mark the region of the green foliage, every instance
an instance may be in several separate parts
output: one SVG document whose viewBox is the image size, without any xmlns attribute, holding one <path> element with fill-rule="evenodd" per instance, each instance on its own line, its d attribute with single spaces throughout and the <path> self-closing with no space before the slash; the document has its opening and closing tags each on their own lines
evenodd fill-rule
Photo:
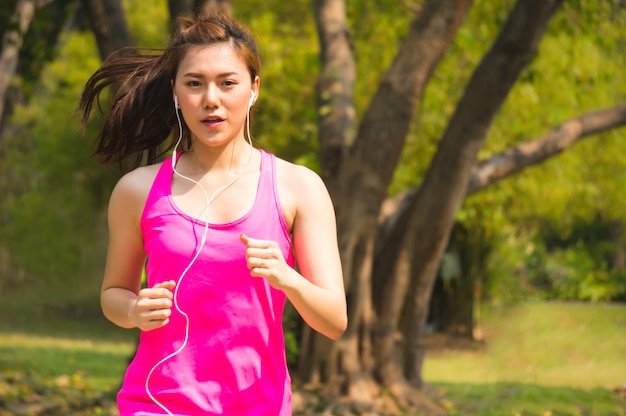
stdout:
<svg viewBox="0 0 626 416">
<path fill-rule="evenodd" d="M 526 267 L 530 267 L 534 264 L 530 255 L 535 249 L 534 243 L 527 235 L 523 235 L 512 226 L 508 226 L 496 234 L 492 243 L 492 248 L 487 259 L 484 287 L 481 300 L 493 305 L 502 305 L 517 304 L 525 300 L 535 299 L 545 297 L 540 289 L 530 283 L 525 273 Z"/>
<path fill-rule="evenodd" d="M 19 53 L 18 71 L 23 80 L 22 87 L 35 86 L 40 76 L 45 64 L 54 58 L 57 51 L 56 46 L 59 37 L 64 27 L 67 23 L 68 17 L 73 11 L 75 7 L 75 2 L 71 0 L 61 0 L 50 2 L 42 7 L 38 8 L 35 14 L 24 39 L 24 44 Z M 34 91 L 24 88 L 28 95 L 32 95 Z"/>
<path fill-rule="evenodd" d="M 626 199 L 622 191 L 626 169 L 626 156 L 621 150 L 626 139 L 626 129 L 621 128 L 586 139 L 560 155 L 492 186 L 466 200 L 457 218 L 464 227 L 479 232 L 490 231 L 494 239 L 485 242 L 491 249 L 485 286 L 491 300 L 499 302 L 518 300 L 525 296 L 571 298 L 573 291 L 579 299 L 620 299 L 623 295 L 623 276 L 598 260 L 603 242 L 590 240 L 558 251 L 546 251 L 540 262 L 528 253 L 545 245 L 543 224 L 547 222 L 555 234 L 566 235 L 580 222 L 593 226 L 594 218 L 600 213 L 608 222 L 622 217 Z M 622 29 L 626 20 L 626 9 L 616 2 L 566 1 L 552 21 L 535 57 L 513 89 L 490 130 L 486 145 L 478 157 L 485 158 L 509 147 L 538 137 L 569 118 L 625 102 L 626 90 L 622 69 L 626 64 L 626 37 Z M 511 5 L 512 1 L 495 1 L 475 5 L 428 88 L 420 118 L 411 135 L 394 183 L 394 192 L 418 185 L 457 101 L 471 72 L 493 40 Z M 570 276 L 567 296 L 554 289 L 559 286 L 535 286 L 541 279 L 530 278 L 526 271 L 547 275 L 558 269 Z"/>
<path fill-rule="evenodd" d="M 577 223 L 568 235 L 564 236 L 553 232 L 549 229 L 542 232 L 543 240 L 539 242 L 536 249 L 530 254 L 527 266 L 528 279 L 532 285 L 542 289 L 546 297 L 554 299 L 602 301 L 611 300 L 626 300 L 626 271 L 610 268 L 610 260 L 620 243 L 612 240 L 608 234 L 609 225 L 603 222 L 602 218 L 598 218 L 590 224 L 585 221 Z"/>
<path fill-rule="evenodd" d="M 100 273 L 104 246 L 104 207 L 119 171 L 104 169 L 89 157 L 98 121 L 91 122 L 85 135 L 79 133 L 78 122 L 72 115 L 83 83 L 99 63 L 90 33 L 65 32 L 56 48 L 50 46 L 41 35 L 54 32 L 64 20 L 50 9 L 34 22 L 35 36 L 24 51 L 24 62 L 48 62 L 43 68 L 22 71 L 22 88 L 29 93 L 30 104 L 18 109 L 11 122 L 11 131 L 0 144 L 0 186 L 3 191 L 0 208 L 0 258 L 12 264 L 5 271 L 21 265 L 29 275 L 64 280 Z M 619 287 L 607 288 L 605 282 L 617 282 L 621 277 L 597 259 L 598 245 L 546 251 L 541 263 L 528 254 L 528 246 L 542 247 L 541 223 L 549 222 L 557 234 L 566 235 L 578 219 L 589 222 L 600 212 L 607 220 L 619 218 L 626 203 L 622 187 L 626 180 L 625 129 L 618 129 L 583 142 L 559 156 L 467 199 L 457 219 L 464 229 L 480 231 L 482 247 L 490 250 L 486 272 L 477 278 L 496 298 L 505 299 L 512 293 L 539 296 L 525 272 L 549 266 L 556 270 L 577 270 L 575 282 L 587 282 L 578 295 L 590 299 L 622 296 Z M 537 56 L 518 81 L 492 127 L 481 158 L 537 136 L 569 117 L 624 101 L 626 93 L 622 67 L 626 66 L 625 10 L 617 0 L 565 2 L 548 29 Z M 262 86 L 253 125 L 253 134 L 260 145 L 288 159 L 318 170 L 315 86 L 319 68 L 318 44 L 312 6 L 308 0 L 284 2 L 256 0 L 234 5 L 234 14 L 253 29 L 259 40 L 262 57 Z M 425 98 L 418 110 L 391 188 L 391 195 L 418 186 L 474 67 L 493 42 L 514 0 L 476 2 L 428 87 Z M 362 114 L 380 78 L 392 60 L 415 14 L 406 3 L 389 0 L 350 0 L 346 3 L 357 63 L 356 108 Z M 134 0 L 124 2 L 131 31 L 139 46 L 163 47 L 168 37 L 167 3 L 150 4 Z M 0 19 L 8 19 L 16 2 L 5 2 L 0 8 Z M 480 258 L 474 260 L 477 270 L 483 270 Z M 53 2 L 66 8 L 72 2 Z"/>
<path fill-rule="evenodd" d="M 123 5 L 127 15 L 127 21 L 132 35 L 137 46 L 144 47 L 158 48 L 163 47 L 167 44 L 169 37 L 169 22 L 168 17 L 167 2 L 150 2 L 148 8 L 145 1 L 131 0 L 124 0 Z"/>
<path fill-rule="evenodd" d="M 492 130 L 488 147 L 484 150 L 483 155 L 540 135 L 565 120 L 583 113 L 621 103 L 626 99 L 626 88 L 622 69 L 626 63 L 624 37 L 620 24 L 614 18 L 626 19 L 626 8 L 619 9 L 619 15 L 597 6 L 597 2 L 586 1 L 576 3 L 566 2 L 563 9 L 557 14 L 540 46 L 539 53 L 513 90 Z M 562 155 L 509 180 L 509 184 L 500 188 L 506 201 L 510 201 L 508 213 L 515 219 L 539 217 L 551 220 L 565 228 L 569 227 L 575 218 L 592 219 L 599 211 L 615 218 L 621 214 L 618 207 L 624 204 L 622 197 L 612 192 L 619 183 L 623 183 L 626 158 L 621 151 L 626 132 L 623 128 L 584 141 Z"/>
<path fill-rule="evenodd" d="M 57 46 L 49 55 L 57 57 L 45 65 L 37 82 L 27 77 L 23 79 L 25 90 L 34 91 L 28 106 L 17 108 L 11 121 L 12 128 L 0 144 L 0 153 L 6 161 L 0 168 L 0 185 L 6 197 L 0 200 L 0 245 L 10 253 L 11 266 L 25 271 L 25 275 L 51 282 L 67 282 L 84 281 L 85 276 L 100 276 L 106 246 L 105 221 L 105 207 L 112 188 L 120 173 L 117 169 L 106 169 L 91 158 L 92 149 L 91 144 L 98 127 L 98 119 L 90 123 L 84 133 L 80 130 L 78 117 L 73 115 L 84 83 L 100 64 L 92 33 L 71 31 L 62 35 Z M 163 16 L 164 9 L 139 7 L 141 2 L 126 2 L 131 21 L 140 21 L 139 16 L 152 22 L 152 26 L 133 26 L 139 38 L 147 46 L 162 46 L 166 19 L 156 17 L 159 10 Z M 10 273 L 8 266 L 1 274 Z"/>
<path fill-rule="evenodd" d="M 392 61 L 408 29 L 411 20 L 415 14 L 408 8 L 408 4 L 394 0 L 353 0 L 347 2 L 348 22 L 353 33 L 354 52 L 357 68 L 357 76 L 355 90 L 355 104 L 357 108 L 357 114 L 362 114 L 376 90 L 381 77 Z"/>
<path fill-rule="evenodd" d="M 315 39 L 316 33 L 313 19 L 307 9 L 299 9 L 296 14 L 301 17 L 299 25 L 284 24 L 280 15 L 265 7 L 266 11 L 252 15 L 247 23 L 256 35 L 260 50 L 262 62 L 261 75 L 261 89 L 252 123 L 252 133 L 259 145 L 289 160 L 316 168 L 317 136 L 317 123 L 315 105 L 315 88 L 319 65 Z"/>
<path fill-rule="evenodd" d="M 96 68 L 98 61 L 93 55 L 89 36 L 74 34 L 63 40 L 63 49 L 59 59 L 48 64 L 37 87 L 36 104 L 16 109 L 12 122 L 15 130 L 4 138 L 3 147 L 8 156 L 4 169 L 12 173 L 7 179 L 16 181 L 4 184 L 10 191 L 10 198 L 2 203 L 7 214 L 0 232 L 0 238 L 30 274 L 54 280 L 62 276 L 74 275 L 78 277 L 91 272 L 102 258 L 93 256 L 94 247 L 102 249 L 102 241 L 94 231 L 102 221 L 102 210 L 110 183 L 90 158 L 90 144 L 80 132 L 77 118 L 71 118 L 76 107 L 78 94 L 88 72 Z M 82 65 L 72 65 L 76 58 Z"/>
<path fill-rule="evenodd" d="M 283 326 L 285 334 L 285 340 L 286 358 L 289 368 L 297 368 L 300 351 L 299 344 L 299 335 L 301 334 L 302 324 L 302 320 L 297 312 L 289 302 L 285 307 L 285 311 L 283 317 Z"/>
<path fill-rule="evenodd" d="M 487 263 L 486 300 L 497 304 L 516 303 L 522 300 L 535 298 L 550 299 L 598 301 L 623 301 L 626 297 L 626 276 L 625 271 L 611 267 L 611 259 L 617 250 L 623 250 L 623 243 L 612 239 L 607 233 L 609 225 L 603 219 L 599 218 L 590 223 L 585 219 L 580 219 L 567 234 L 562 234 L 560 229 L 550 229 L 550 225 L 561 226 L 554 222 L 547 223 L 543 228 L 525 232 L 515 228 L 511 225 L 502 230 L 495 236 Z"/>
<path fill-rule="evenodd" d="M 0 284 L 21 273 L 73 291 L 100 274 L 105 250 L 104 213 L 108 197 L 120 171 L 102 168 L 89 155 L 99 120 L 94 120 L 83 135 L 73 114 L 84 81 L 100 64 L 91 34 L 65 31 L 54 48 L 40 34 L 54 32 L 53 21 L 35 21 L 38 34 L 24 53 L 35 64 L 22 68 L 22 87 L 30 99 L 28 107 L 18 108 L 11 121 L 11 128 L 0 143 Z M 464 243 L 478 283 L 483 284 L 490 299 L 501 304 L 536 297 L 591 300 L 622 299 L 626 296 L 625 277 L 607 266 L 607 239 L 600 235 L 580 239 L 573 231 L 578 221 L 587 230 L 599 214 L 607 222 L 623 217 L 626 178 L 625 129 L 618 129 L 584 141 L 562 155 L 468 198 L 456 219 L 467 232 Z M 626 10 L 616 1 L 577 0 L 565 3 L 552 22 L 537 55 L 514 88 L 491 129 L 481 158 L 541 135 L 563 120 L 589 111 L 624 102 L 626 94 L 623 69 L 626 65 Z M 256 32 L 262 55 L 262 85 L 252 130 L 259 144 L 282 157 L 317 169 L 317 117 L 315 105 L 315 86 L 320 67 L 316 32 L 310 0 L 235 2 L 234 13 Z M 424 101 L 419 108 L 390 192 L 396 193 L 418 186 L 474 67 L 495 38 L 514 0 L 477 1 L 428 87 Z M 379 80 L 393 58 L 413 16 L 404 2 L 393 0 L 347 0 L 357 63 L 356 108 L 361 115 Z M 551 410 L 560 414 L 575 414 L 566 404 L 575 400 L 592 415 L 612 411 L 617 406 L 592 404 L 606 399 L 606 391 L 591 393 L 588 399 L 572 399 L 584 394 L 579 390 L 557 389 L 549 394 L 535 386 L 516 384 L 477 387 L 496 403 L 499 398 L 525 397 L 531 404 L 515 408 L 528 413 Z M 160 47 L 168 41 L 166 2 L 150 5 L 134 0 L 125 2 L 130 28 L 139 46 Z M 299 352 L 295 328 L 300 322 L 287 312 L 285 320 L 289 364 L 295 363 Z M 2 367 L 17 364 L 16 357 L 25 351 L 35 358 L 47 348 L 12 348 Z M 476 396 L 477 388 L 439 384 L 460 400 Z M 58 359 L 51 364 L 65 370 L 73 354 L 52 349 Z M 533 331 L 509 334 L 511 340 L 532 339 L 549 346 L 554 339 L 531 338 Z M 476 368 L 465 362 L 453 371 L 455 378 L 475 374 Z M 15 1 L 0 5 L 0 23 L 10 13 Z M 39 319 L 50 314 L 46 301 L 39 309 Z M 97 310 L 96 296 L 89 293 L 90 310 Z M 68 303 L 68 293 L 56 294 L 61 303 Z M 8 318 L 17 325 L 25 322 L 15 315 Z M 60 24 L 58 15 L 41 15 Z M 506 368 L 509 359 L 496 363 L 497 368 Z M 125 360 L 129 351 L 124 350 L 115 360 Z M 594 333 L 589 336 L 599 340 L 609 335 Z M 87 364 L 95 357 L 80 355 Z M 559 405 L 538 406 L 546 400 Z M 505 323 L 506 327 L 515 327 L 519 321 Z M 557 378 L 560 366 L 549 375 Z M 75 367 L 71 367 L 72 374 L 83 374 Z M 603 364 L 604 374 L 613 369 Z M 40 385 L 38 380 L 23 383 Z"/>
<path fill-rule="evenodd" d="M 5 30 L 10 27 L 11 22 L 15 12 L 15 7 L 17 3 L 17 0 L 4 0 L 0 5 L 0 39 L 4 34 Z"/>
</svg>

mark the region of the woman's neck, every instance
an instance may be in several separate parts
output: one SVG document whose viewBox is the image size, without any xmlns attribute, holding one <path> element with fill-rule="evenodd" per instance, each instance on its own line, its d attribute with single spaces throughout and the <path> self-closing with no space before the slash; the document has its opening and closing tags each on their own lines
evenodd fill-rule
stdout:
<svg viewBox="0 0 626 416">
<path fill-rule="evenodd" d="M 213 148 L 201 146 L 193 146 L 188 153 L 187 168 L 190 174 L 204 174 L 210 172 L 230 172 L 236 174 L 241 174 L 249 165 L 255 150 L 249 143 L 242 139 L 231 142 L 228 146 L 220 148 Z"/>
</svg>

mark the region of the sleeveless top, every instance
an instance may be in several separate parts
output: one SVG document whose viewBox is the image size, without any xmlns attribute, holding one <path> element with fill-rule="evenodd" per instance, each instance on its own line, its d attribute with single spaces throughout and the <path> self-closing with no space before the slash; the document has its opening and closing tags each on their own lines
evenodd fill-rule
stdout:
<svg viewBox="0 0 626 416">
<path fill-rule="evenodd" d="M 118 398 L 119 416 L 136 415 L 291 415 L 291 382 L 286 363 L 282 318 L 285 301 L 284 293 L 271 287 L 265 279 L 251 276 L 245 260 L 245 245 L 239 240 L 242 233 L 257 239 L 273 240 L 278 243 L 287 262 L 293 268 L 295 264 L 290 235 L 278 200 L 274 155 L 261 150 L 261 171 L 255 200 L 251 209 L 241 218 L 225 224 L 209 224 L 207 239 L 198 257 L 188 271 L 184 273 L 200 245 L 205 229 L 204 221 L 190 217 L 177 208 L 170 193 L 173 173 L 170 158 L 163 162 L 151 188 L 140 223 L 148 258 L 146 269 L 148 287 L 167 280 L 176 280 L 175 301 L 169 323 L 162 328 L 140 333 L 140 341 L 134 358 L 127 368 Z"/>
</svg>

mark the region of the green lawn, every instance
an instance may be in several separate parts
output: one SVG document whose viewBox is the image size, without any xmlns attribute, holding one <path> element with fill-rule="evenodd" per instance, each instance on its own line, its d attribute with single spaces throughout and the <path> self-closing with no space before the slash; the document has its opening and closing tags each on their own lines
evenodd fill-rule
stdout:
<svg viewBox="0 0 626 416">
<path fill-rule="evenodd" d="M 482 343 L 464 343 L 463 347 L 429 348 L 424 365 L 424 379 L 441 393 L 440 403 L 448 410 L 450 416 L 599 416 L 626 415 L 626 400 L 612 390 L 626 384 L 626 305 L 567 303 L 528 303 L 517 307 L 481 311 L 479 324 L 486 341 Z M 112 393 L 117 387 L 134 344 L 135 332 L 117 328 L 105 321 L 99 310 L 97 288 L 95 283 L 89 291 L 68 296 L 65 288 L 52 286 L 28 292 L 2 291 L 0 330 L 0 416 L 42 414 L 42 402 L 50 410 L 44 414 L 83 415 L 112 415 Z M 72 404 L 81 401 L 95 405 L 88 412 L 73 411 Z"/>
<path fill-rule="evenodd" d="M 424 365 L 424 379 L 442 391 L 450 401 L 445 403 L 451 410 L 450 414 L 483 416 L 526 415 L 552 416 L 563 415 L 626 415 L 626 401 L 612 391 L 626 384 L 626 305 L 571 303 L 529 303 L 512 308 L 492 310 L 483 314 L 480 327 L 486 337 L 484 344 L 466 348 L 440 350 L 432 349 L 427 354 Z"/>
<path fill-rule="evenodd" d="M 62 415 L 107 415 L 115 413 L 106 410 L 111 404 L 113 393 L 120 382 L 126 364 L 134 348 L 134 332 L 120 329 L 109 323 L 103 318 L 98 305 L 98 284 L 94 282 L 93 286 L 86 285 L 84 291 L 73 289 L 69 292 L 65 287 L 52 285 L 20 291 L 3 290 L 0 305 L 0 369 L 0 416 L 45 414 Z M 93 405 L 92 409 L 84 413 L 73 410 L 73 406 L 85 404 Z"/>
</svg>

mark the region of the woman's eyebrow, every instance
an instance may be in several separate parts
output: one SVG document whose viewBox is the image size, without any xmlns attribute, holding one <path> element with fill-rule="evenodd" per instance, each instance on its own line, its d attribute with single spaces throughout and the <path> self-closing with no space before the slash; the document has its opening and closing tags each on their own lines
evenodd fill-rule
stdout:
<svg viewBox="0 0 626 416">
<path fill-rule="evenodd" d="M 230 72 L 221 73 L 217 75 L 217 78 L 223 78 L 235 76 L 239 76 L 240 75 L 238 72 L 234 71 L 230 71 Z M 205 76 L 204 74 L 192 72 L 189 72 L 182 75 L 184 77 L 200 78 L 204 78 Z"/>
</svg>

